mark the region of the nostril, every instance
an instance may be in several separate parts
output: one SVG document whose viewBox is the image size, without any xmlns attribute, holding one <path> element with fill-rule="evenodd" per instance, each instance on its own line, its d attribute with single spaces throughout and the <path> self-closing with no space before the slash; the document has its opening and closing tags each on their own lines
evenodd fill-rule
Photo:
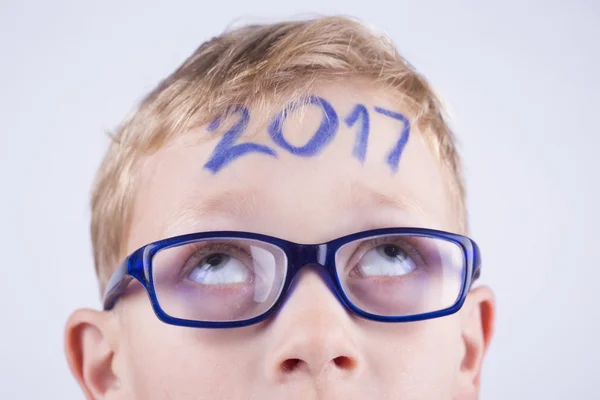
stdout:
<svg viewBox="0 0 600 400">
<path fill-rule="evenodd" d="M 342 369 L 350 370 L 355 368 L 356 364 L 353 358 L 352 358 L 345 356 L 341 356 L 334 358 L 334 362 L 336 366 Z"/>
<path fill-rule="evenodd" d="M 292 359 L 287 359 L 281 363 L 281 368 L 283 372 L 292 372 L 297 369 L 299 365 L 301 362 L 301 360 L 296 358 L 290 358 Z"/>
<path fill-rule="evenodd" d="M 304 360 L 297 358 L 289 358 L 280 363 L 280 371 L 286 374 L 294 373 L 303 368 L 303 364 L 306 364 L 305 367 L 309 367 Z M 339 356 L 331 360 L 335 365 L 338 368 L 342 370 L 349 371 L 356 369 L 356 361 L 354 358 L 345 356 Z"/>
</svg>

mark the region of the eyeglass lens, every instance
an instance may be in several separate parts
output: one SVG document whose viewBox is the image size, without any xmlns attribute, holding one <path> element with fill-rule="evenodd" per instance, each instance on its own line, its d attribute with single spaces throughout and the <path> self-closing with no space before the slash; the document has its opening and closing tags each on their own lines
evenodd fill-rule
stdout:
<svg viewBox="0 0 600 400">
<path fill-rule="evenodd" d="M 171 317 L 197 321 L 218 322 L 247 320 L 264 314 L 275 304 L 281 294 L 286 277 L 288 260 L 284 251 L 274 244 L 251 239 L 229 238 L 192 241 L 160 250 L 152 259 L 152 283 L 161 309 Z M 364 238 L 345 244 L 339 248 L 334 257 L 338 280 L 344 294 L 353 305 L 365 312 L 380 316 L 409 316 L 442 310 L 454 305 L 460 294 L 466 271 L 466 264 L 462 249 L 454 242 L 434 237 L 398 234 Z"/>
</svg>

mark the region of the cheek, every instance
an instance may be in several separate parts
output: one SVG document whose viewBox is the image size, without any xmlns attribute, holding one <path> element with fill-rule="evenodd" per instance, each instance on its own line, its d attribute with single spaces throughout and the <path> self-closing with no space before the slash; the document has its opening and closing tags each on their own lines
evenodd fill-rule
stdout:
<svg viewBox="0 0 600 400">
<path fill-rule="evenodd" d="M 460 369 L 462 344 L 460 330 L 459 319 L 454 316 L 420 322 L 404 324 L 381 324 L 365 326 L 365 337 L 369 339 L 365 345 L 368 368 L 391 388 L 393 393 L 411 398 L 408 393 L 418 394 L 417 398 L 450 398 Z"/>
<path fill-rule="evenodd" d="M 258 346 L 249 345 L 248 337 L 252 337 L 245 329 L 223 331 L 219 330 L 194 329 L 167 325 L 158 320 L 144 298 L 138 305 L 137 299 L 128 299 L 127 308 L 121 311 L 121 339 L 114 366 L 123 390 L 133 398 L 147 399 L 155 398 L 158 392 L 166 398 L 180 399 L 213 398 L 236 398 L 236 391 L 241 385 L 234 384 L 251 374 L 249 361 L 258 359 L 259 355 L 253 353 Z"/>
</svg>

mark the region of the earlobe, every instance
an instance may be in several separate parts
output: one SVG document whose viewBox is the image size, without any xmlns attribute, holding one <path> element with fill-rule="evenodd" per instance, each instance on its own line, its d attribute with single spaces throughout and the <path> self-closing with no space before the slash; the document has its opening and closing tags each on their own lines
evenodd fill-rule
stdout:
<svg viewBox="0 0 600 400">
<path fill-rule="evenodd" d="M 462 336 L 464 347 L 464 352 L 462 362 L 460 368 L 460 374 L 459 391 L 463 394 L 458 398 L 476 398 L 479 391 L 481 371 L 482 367 L 483 359 L 488 348 L 493 335 L 495 314 L 495 301 L 493 293 L 489 287 L 479 287 L 472 290 L 469 294 L 461 312 Z"/>
<path fill-rule="evenodd" d="M 77 380 L 88 400 L 108 399 L 107 393 L 118 388 L 118 380 L 112 369 L 112 364 L 114 349 L 111 345 L 111 315 L 106 313 L 87 309 L 81 309 L 73 313 L 67 322 L 65 332 L 65 351 L 68 363 L 72 373 Z"/>
</svg>

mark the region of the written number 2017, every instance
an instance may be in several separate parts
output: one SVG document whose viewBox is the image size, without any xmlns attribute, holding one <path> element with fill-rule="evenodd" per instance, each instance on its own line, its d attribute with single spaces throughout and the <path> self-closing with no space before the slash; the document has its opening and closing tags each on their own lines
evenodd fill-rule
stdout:
<svg viewBox="0 0 600 400">
<path fill-rule="evenodd" d="M 275 116 L 268 126 L 268 132 L 275 144 L 294 155 L 302 157 L 310 157 L 318 155 L 336 136 L 339 125 L 338 115 L 330 103 L 322 98 L 315 96 L 310 96 L 300 103 L 304 106 L 312 105 L 321 108 L 323 116 L 320 126 L 309 140 L 302 146 L 294 146 L 285 139 L 283 127 L 292 107 L 288 106 Z M 228 113 L 238 115 L 239 119 L 223 136 L 213 151 L 209 160 L 204 166 L 213 173 L 217 173 L 224 167 L 235 159 L 247 154 L 256 153 L 277 157 L 275 150 L 268 146 L 255 143 L 235 143 L 247 128 L 250 118 L 248 108 L 241 106 L 236 106 Z M 370 125 L 369 112 L 363 104 L 356 104 L 344 121 L 349 128 L 357 124 L 357 130 L 353 152 L 353 156 L 363 163 L 366 155 Z M 403 114 L 378 107 L 373 107 L 376 113 L 401 121 L 402 127 L 398 141 L 387 155 L 386 162 L 395 173 L 403 151 L 408 141 L 410 130 L 409 120 Z M 224 119 L 221 115 L 208 124 L 207 131 L 212 132 L 218 129 Z"/>
</svg>

